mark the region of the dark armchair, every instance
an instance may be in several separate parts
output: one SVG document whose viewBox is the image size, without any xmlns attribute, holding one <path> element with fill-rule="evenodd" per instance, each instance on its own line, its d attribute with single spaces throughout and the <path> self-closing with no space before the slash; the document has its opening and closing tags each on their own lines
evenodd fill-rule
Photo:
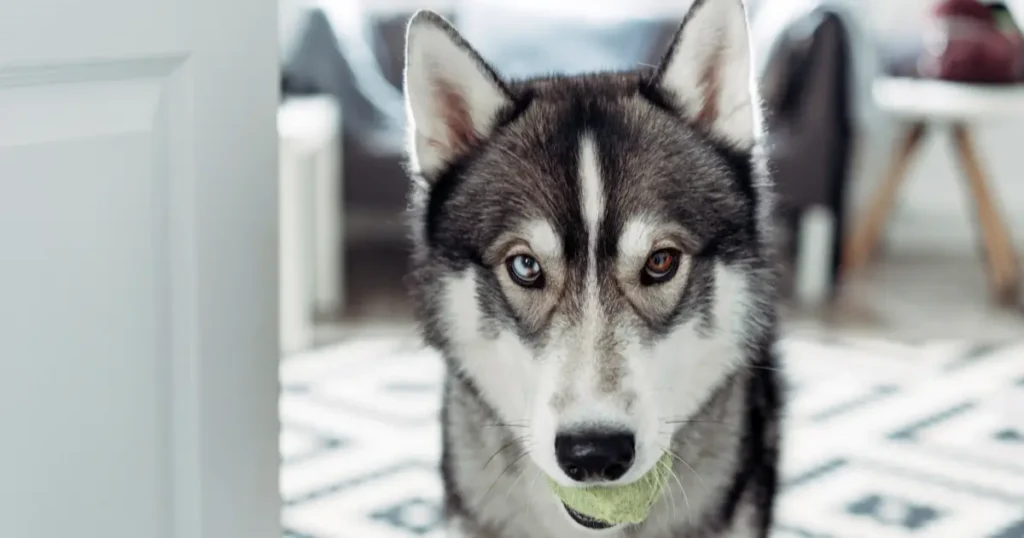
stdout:
<svg viewBox="0 0 1024 538">
<path fill-rule="evenodd" d="M 823 9 L 809 14 L 780 37 L 782 43 L 769 60 L 762 85 L 762 93 L 766 103 L 774 177 L 778 191 L 778 215 L 783 234 L 780 238 L 783 260 L 791 269 L 785 273 L 791 281 L 801 277 L 797 272 L 799 256 L 809 253 L 800 252 L 801 236 L 806 230 L 808 212 L 814 209 L 823 209 L 830 218 L 820 224 L 829 227 L 823 263 L 826 294 L 832 295 L 837 285 L 844 232 L 846 195 L 851 173 L 855 134 L 851 90 L 853 72 L 849 33 L 840 17 Z"/>
</svg>

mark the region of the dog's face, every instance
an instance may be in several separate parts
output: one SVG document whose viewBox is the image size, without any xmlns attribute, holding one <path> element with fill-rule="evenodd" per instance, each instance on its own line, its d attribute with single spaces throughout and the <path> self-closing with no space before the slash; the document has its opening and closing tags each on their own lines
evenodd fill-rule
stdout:
<svg viewBox="0 0 1024 538">
<path fill-rule="evenodd" d="M 406 84 L 415 185 L 412 206 L 416 236 L 415 287 L 426 336 L 477 389 L 503 422 L 526 436 L 525 445 L 537 465 L 558 483 L 632 482 L 650 470 L 669 447 L 675 428 L 693 415 L 723 381 L 743 367 L 744 352 L 771 313 L 761 220 L 764 188 L 750 158 L 757 145 L 757 101 L 752 93 L 746 20 L 740 0 L 697 0 L 660 68 L 646 72 L 559 77 L 509 83 L 501 79 L 439 16 L 422 12 L 409 24 Z"/>
</svg>

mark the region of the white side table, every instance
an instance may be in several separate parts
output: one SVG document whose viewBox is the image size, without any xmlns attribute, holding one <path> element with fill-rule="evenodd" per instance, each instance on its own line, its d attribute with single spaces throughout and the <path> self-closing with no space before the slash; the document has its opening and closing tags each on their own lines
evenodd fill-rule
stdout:
<svg viewBox="0 0 1024 538">
<path fill-rule="evenodd" d="M 994 298 L 1000 304 L 1015 304 L 1018 299 L 1020 278 L 1018 261 L 1007 226 L 992 192 L 971 133 L 971 125 L 984 120 L 1012 118 L 1024 119 L 1024 86 L 989 86 L 910 78 L 880 78 L 872 89 L 879 108 L 901 118 L 906 128 L 898 143 L 895 156 L 879 189 L 870 203 L 862 221 L 855 228 L 846 246 L 844 254 L 844 272 L 851 273 L 864 268 L 877 248 L 881 235 L 913 156 L 928 130 L 942 129 L 951 132 L 956 157 L 959 161 L 975 205 L 984 243 L 985 260 Z"/>
<path fill-rule="evenodd" d="M 328 96 L 289 97 L 279 106 L 278 119 L 280 172 L 279 235 L 281 346 L 284 353 L 302 350 L 312 344 L 314 318 L 318 315 L 339 315 L 344 304 L 342 189 L 340 171 L 340 110 L 335 100 Z"/>
</svg>

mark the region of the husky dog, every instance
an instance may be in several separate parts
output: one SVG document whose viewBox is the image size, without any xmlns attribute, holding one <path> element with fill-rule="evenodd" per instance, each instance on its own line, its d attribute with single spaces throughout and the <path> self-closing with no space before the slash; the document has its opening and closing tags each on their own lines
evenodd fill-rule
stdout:
<svg viewBox="0 0 1024 538">
<path fill-rule="evenodd" d="M 419 11 L 408 24 L 405 90 L 410 129 L 411 217 L 414 239 L 412 286 L 425 340 L 447 360 L 443 415 L 445 514 L 451 536 L 470 538 L 765 538 L 770 527 L 776 486 L 781 397 L 773 348 L 776 339 L 775 276 L 768 225 L 771 189 L 762 150 L 760 102 L 753 85 L 746 14 L 741 0 L 695 0 L 659 67 L 648 69 L 512 81 L 501 78 L 442 17 Z M 550 490 L 549 480 L 571 487 L 630 483 L 650 472 L 666 452 L 672 455 L 672 477 L 644 524 L 611 526 L 566 508 Z"/>
</svg>

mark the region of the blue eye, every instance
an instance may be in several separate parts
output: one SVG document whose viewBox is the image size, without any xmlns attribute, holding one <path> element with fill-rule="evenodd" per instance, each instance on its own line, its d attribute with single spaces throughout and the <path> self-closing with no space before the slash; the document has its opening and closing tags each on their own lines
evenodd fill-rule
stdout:
<svg viewBox="0 0 1024 538">
<path fill-rule="evenodd" d="M 543 272 L 539 263 L 536 259 L 528 255 L 519 254 L 511 257 L 507 259 L 506 263 L 509 274 L 513 281 L 520 286 L 533 288 L 540 287 L 543 283 Z"/>
</svg>

